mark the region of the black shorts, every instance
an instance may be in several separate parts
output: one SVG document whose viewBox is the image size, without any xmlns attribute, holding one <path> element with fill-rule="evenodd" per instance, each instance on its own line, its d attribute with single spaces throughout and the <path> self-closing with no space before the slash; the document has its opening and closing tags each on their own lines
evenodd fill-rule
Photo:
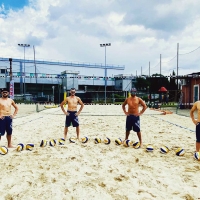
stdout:
<svg viewBox="0 0 200 200">
<path fill-rule="evenodd" d="M 3 136 L 5 133 L 6 131 L 7 135 L 11 135 L 12 133 L 12 118 L 9 116 L 5 116 L 1 119 L 0 120 L 0 136 Z"/>
<path fill-rule="evenodd" d="M 138 133 L 139 131 L 140 133 L 140 120 L 139 116 L 132 115 L 128 115 L 126 119 L 126 131 L 128 131 L 133 130 L 133 131 Z"/>
<path fill-rule="evenodd" d="M 78 127 L 79 125 L 79 123 L 78 116 L 74 115 L 78 112 L 76 111 L 66 111 L 70 114 L 68 116 L 66 115 L 65 127 L 69 127 L 72 123 L 73 127 Z"/>
<path fill-rule="evenodd" d="M 200 123 L 197 123 L 196 128 L 196 142 L 200 143 Z"/>
</svg>

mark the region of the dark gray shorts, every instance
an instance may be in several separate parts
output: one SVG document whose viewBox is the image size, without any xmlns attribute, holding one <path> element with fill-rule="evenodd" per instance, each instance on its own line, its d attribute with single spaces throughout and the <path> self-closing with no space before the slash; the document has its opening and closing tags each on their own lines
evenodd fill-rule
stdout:
<svg viewBox="0 0 200 200">
<path fill-rule="evenodd" d="M 200 123 L 197 123 L 196 128 L 196 142 L 200 143 Z"/>
<path fill-rule="evenodd" d="M 126 131 L 128 131 L 132 130 L 138 133 L 139 131 L 140 133 L 140 120 L 139 116 L 132 115 L 128 115 L 126 119 Z"/>
<path fill-rule="evenodd" d="M 66 114 L 66 118 L 65 125 L 67 127 L 69 127 L 72 123 L 73 127 L 78 127 L 79 125 L 79 123 L 78 116 L 74 115 L 78 112 L 76 111 L 66 111 L 70 114 L 67 116 Z"/>
<path fill-rule="evenodd" d="M 3 119 L 0 119 L 0 136 L 3 136 L 5 133 L 6 131 L 7 135 L 11 135 L 12 133 L 12 118 L 9 116 L 4 116 Z"/>
</svg>

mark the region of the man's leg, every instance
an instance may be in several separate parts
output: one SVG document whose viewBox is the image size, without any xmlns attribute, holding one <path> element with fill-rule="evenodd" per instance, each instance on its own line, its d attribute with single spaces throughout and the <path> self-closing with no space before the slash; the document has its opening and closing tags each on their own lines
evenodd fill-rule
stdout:
<svg viewBox="0 0 200 200">
<path fill-rule="evenodd" d="M 196 126 L 196 152 L 199 152 L 200 150 L 200 124 L 199 122 Z"/>
<path fill-rule="evenodd" d="M 6 134 L 8 144 L 8 148 L 14 148 L 14 145 L 13 147 L 11 139 L 12 137 L 12 118 L 11 117 L 7 117 L 6 115 L 5 119 L 6 125 L 6 130 L 7 136 Z"/>
<path fill-rule="evenodd" d="M 196 142 L 196 152 L 200 152 L 200 142 Z"/>
<path fill-rule="evenodd" d="M 68 127 L 71 126 L 72 121 L 71 120 L 71 114 L 70 114 L 66 116 L 65 124 L 64 133 L 64 139 L 66 140 L 67 139 Z M 69 111 L 68 112 L 69 114 Z"/>
<path fill-rule="evenodd" d="M 128 140 L 130 133 L 130 132 L 132 128 L 132 123 L 131 125 L 132 120 L 131 122 L 131 116 L 127 116 L 126 119 L 126 129 L 125 140 Z M 123 142 L 124 142 L 124 141 L 123 140 Z"/>
<path fill-rule="evenodd" d="M 141 132 L 137 132 L 137 135 L 140 142 L 140 146 L 142 146 L 142 141 Z"/>
<path fill-rule="evenodd" d="M 129 136 L 130 132 L 131 131 L 126 131 L 125 141 L 126 140 L 127 140 Z"/>
<path fill-rule="evenodd" d="M 1 135 L 2 137 L 5 133 L 5 128 L 4 119 L 0 119 L 0 141 L 1 139 Z"/>
<path fill-rule="evenodd" d="M 77 138 L 79 141 L 80 137 L 79 139 L 80 129 L 78 125 L 76 128 Z"/>
<path fill-rule="evenodd" d="M 64 139 L 66 140 L 67 137 L 68 127 L 65 127 L 64 130 Z"/>
<path fill-rule="evenodd" d="M 7 136 L 8 148 L 14 148 L 14 146 L 13 146 L 11 141 L 12 135 L 8 135 L 7 133 Z"/>
</svg>

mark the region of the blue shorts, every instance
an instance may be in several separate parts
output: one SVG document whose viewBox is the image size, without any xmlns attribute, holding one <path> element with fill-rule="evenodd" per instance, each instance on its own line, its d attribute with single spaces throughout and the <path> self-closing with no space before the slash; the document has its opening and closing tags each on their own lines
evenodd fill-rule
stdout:
<svg viewBox="0 0 200 200">
<path fill-rule="evenodd" d="M 3 136 L 5 133 L 6 131 L 7 135 L 11 135 L 12 133 L 12 118 L 9 116 L 4 116 L 3 119 L 0 119 L 0 136 Z"/>
<path fill-rule="evenodd" d="M 133 131 L 138 133 L 139 131 L 140 133 L 140 120 L 139 116 L 132 115 L 128 115 L 126 119 L 126 131 L 129 131 L 133 130 Z"/>
<path fill-rule="evenodd" d="M 197 123 L 196 128 L 196 142 L 200 143 L 200 123 Z"/>
<path fill-rule="evenodd" d="M 67 127 L 69 127 L 72 123 L 73 127 L 78 127 L 79 125 L 79 123 L 78 116 L 74 115 L 78 112 L 76 111 L 66 111 L 70 114 L 67 116 L 66 114 L 66 118 L 65 125 Z"/>
</svg>

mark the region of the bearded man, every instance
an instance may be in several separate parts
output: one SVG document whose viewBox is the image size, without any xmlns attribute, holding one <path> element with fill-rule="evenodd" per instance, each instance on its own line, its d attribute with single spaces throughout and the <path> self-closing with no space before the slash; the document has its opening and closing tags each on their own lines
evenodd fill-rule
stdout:
<svg viewBox="0 0 200 200">
<path fill-rule="evenodd" d="M 1 141 L 1 136 L 5 136 L 4 135 L 6 131 L 7 135 L 8 148 L 13 148 L 11 139 L 12 137 L 12 123 L 13 119 L 16 115 L 18 111 L 18 108 L 14 101 L 10 98 L 9 97 L 9 91 L 7 88 L 3 88 L 2 90 L 1 88 L 1 95 L 2 97 L 0 99 L 0 139 Z M 11 114 L 11 106 L 15 107 L 13 108 L 15 109 L 13 114 Z"/>
</svg>

